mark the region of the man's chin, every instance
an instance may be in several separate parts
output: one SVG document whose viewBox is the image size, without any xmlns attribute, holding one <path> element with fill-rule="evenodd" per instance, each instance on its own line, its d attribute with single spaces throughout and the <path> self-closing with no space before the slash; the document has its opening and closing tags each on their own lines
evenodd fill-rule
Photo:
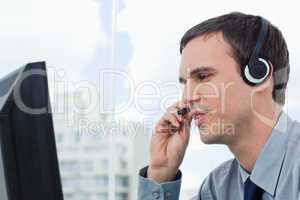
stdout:
<svg viewBox="0 0 300 200">
<path fill-rule="evenodd" d="M 205 130 L 199 129 L 200 138 L 203 143 L 206 144 L 223 144 L 222 142 L 222 138 L 214 133 L 210 133 L 209 131 Z"/>
<path fill-rule="evenodd" d="M 211 136 L 209 132 L 201 129 L 199 129 L 200 138 L 203 143 L 206 144 L 213 144 L 213 140 L 214 141 L 212 136 Z"/>
</svg>

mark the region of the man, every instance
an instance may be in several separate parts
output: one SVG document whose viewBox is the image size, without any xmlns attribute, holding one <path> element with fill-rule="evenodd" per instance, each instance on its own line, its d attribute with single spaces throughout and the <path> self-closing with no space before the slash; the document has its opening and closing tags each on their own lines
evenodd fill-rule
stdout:
<svg viewBox="0 0 300 200">
<path fill-rule="evenodd" d="M 300 124 L 289 117 L 282 109 L 285 102 L 285 91 L 289 76 L 289 55 L 286 43 L 280 31 L 273 25 L 261 17 L 235 12 L 205 21 L 188 30 L 183 37 L 180 44 L 181 60 L 179 81 L 185 86 L 182 100 L 169 107 L 157 124 L 150 145 L 150 165 L 140 170 L 138 198 L 143 200 L 158 199 L 170 199 L 175 200 L 179 198 L 181 179 L 182 174 L 179 168 L 189 142 L 190 126 L 191 121 L 194 120 L 199 129 L 201 140 L 207 144 L 226 144 L 235 158 L 224 163 L 212 171 L 203 182 L 195 199 L 210 200 L 251 200 L 255 199 L 300 200 L 300 158 L 299 154 L 300 146 Z M 181 116 L 177 111 L 183 108 L 190 108 L 190 112 Z M 200 157 L 198 162 L 202 162 Z"/>
</svg>

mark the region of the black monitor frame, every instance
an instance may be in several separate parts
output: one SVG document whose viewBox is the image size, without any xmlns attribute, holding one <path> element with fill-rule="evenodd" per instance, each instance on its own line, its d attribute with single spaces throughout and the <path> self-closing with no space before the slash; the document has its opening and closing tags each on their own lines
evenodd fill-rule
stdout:
<svg viewBox="0 0 300 200">
<path fill-rule="evenodd" d="M 38 62 L 34 63 L 30 63 L 25 66 L 18 69 L 0 80 L 0 171 L 0 193 L 0 200 L 63 200 L 63 196 L 60 176 L 52 117 L 49 96 L 47 75 L 45 62 Z"/>
</svg>

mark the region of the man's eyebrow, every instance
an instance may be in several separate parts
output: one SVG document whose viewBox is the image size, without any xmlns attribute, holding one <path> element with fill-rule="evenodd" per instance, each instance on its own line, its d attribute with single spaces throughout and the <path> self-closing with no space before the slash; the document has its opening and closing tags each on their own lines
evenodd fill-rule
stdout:
<svg viewBox="0 0 300 200">
<path fill-rule="evenodd" d="M 214 73 L 216 72 L 216 68 L 215 70 L 214 68 L 209 66 L 204 66 L 206 67 L 202 66 L 204 67 L 199 67 L 195 68 L 189 72 L 188 77 L 194 77 L 196 75 L 201 74 L 205 74 Z M 186 83 L 186 79 L 182 78 L 184 77 L 179 77 L 179 83 L 185 84 Z"/>
<path fill-rule="evenodd" d="M 216 69 L 211 67 L 199 67 L 197 68 L 196 68 L 190 71 L 189 76 L 191 77 L 196 74 L 203 73 L 211 73 L 216 72 Z"/>
</svg>

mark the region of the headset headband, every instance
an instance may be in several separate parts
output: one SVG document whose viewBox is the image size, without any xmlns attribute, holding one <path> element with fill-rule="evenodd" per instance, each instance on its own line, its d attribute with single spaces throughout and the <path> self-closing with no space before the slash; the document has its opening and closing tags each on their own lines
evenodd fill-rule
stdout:
<svg viewBox="0 0 300 200">
<path fill-rule="evenodd" d="M 252 53 L 252 54 L 248 63 L 249 66 L 252 66 L 255 61 L 256 61 L 259 56 L 260 51 L 266 36 L 267 32 L 268 25 L 266 21 L 267 20 L 265 20 L 261 17 L 259 17 L 261 21 L 261 26 L 259 35 L 257 40 L 256 45 Z"/>
</svg>

